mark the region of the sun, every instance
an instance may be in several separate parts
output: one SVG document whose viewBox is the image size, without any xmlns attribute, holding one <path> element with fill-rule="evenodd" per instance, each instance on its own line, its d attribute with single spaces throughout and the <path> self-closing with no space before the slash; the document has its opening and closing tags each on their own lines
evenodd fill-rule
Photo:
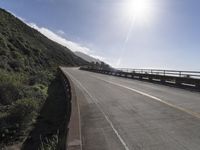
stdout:
<svg viewBox="0 0 200 150">
<path fill-rule="evenodd" d="M 129 10 L 132 11 L 133 15 L 137 16 L 138 17 L 145 17 L 146 14 L 147 16 L 148 8 L 147 9 L 146 4 L 144 0 L 136 0 L 132 2 L 131 1 L 130 6 L 132 8 L 128 8 L 133 10 Z"/>
<path fill-rule="evenodd" d="M 129 16 L 136 20 L 141 21 L 146 21 L 150 19 L 152 13 L 152 9 L 151 0 L 128 0 L 126 3 L 125 9 L 125 13 Z"/>
</svg>

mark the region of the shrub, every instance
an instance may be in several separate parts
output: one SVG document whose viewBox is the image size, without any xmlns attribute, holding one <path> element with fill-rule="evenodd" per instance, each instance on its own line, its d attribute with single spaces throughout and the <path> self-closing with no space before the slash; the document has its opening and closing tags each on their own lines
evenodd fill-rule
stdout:
<svg viewBox="0 0 200 150">
<path fill-rule="evenodd" d="M 23 58 L 23 57 L 20 53 L 16 51 L 13 51 L 11 52 L 13 59 L 22 60 Z"/>
<path fill-rule="evenodd" d="M 16 60 L 12 60 L 8 62 L 9 66 L 15 71 L 19 71 L 24 68 L 24 65 L 22 61 Z"/>
<path fill-rule="evenodd" d="M 6 56 L 7 55 L 7 51 L 4 47 L 4 49 L 0 48 L 0 55 L 4 56 L 2 55 Z"/>
<path fill-rule="evenodd" d="M 29 79 L 29 81 L 30 85 L 41 84 L 45 85 L 49 85 L 50 82 L 53 78 L 53 74 L 47 71 L 39 71 L 41 72 L 37 72 L 34 76 L 33 74 Z"/>
<path fill-rule="evenodd" d="M 36 100 L 29 98 L 23 98 L 25 99 L 20 99 L 15 102 L 17 103 L 15 103 L 10 111 L 10 119 L 11 119 L 10 121 L 14 123 L 19 123 L 20 125 L 21 126 L 29 124 L 31 122 L 32 122 L 36 115 L 38 111 L 39 107 L 39 106 Z"/>
<path fill-rule="evenodd" d="M 8 105 L 15 101 L 19 98 L 19 92 L 18 88 L 19 90 L 18 86 L 13 84 L 14 83 L 9 82 L 7 83 L 0 83 L 0 103 L 4 105 Z"/>
<path fill-rule="evenodd" d="M 43 103 L 43 100 L 44 102 L 47 96 L 47 87 L 43 85 L 39 84 L 36 85 L 32 86 L 25 86 L 21 87 L 20 98 L 35 98 L 33 99 L 37 100 L 38 103 Z"/>
<path fill-rule="evenodd" d="M 5 41 L 3 37 L 3 36 L 0 35 L 0 44 L 2 48 L 6 48 L 7 46 Z"/>
<path fill-rule="evenodd" d="M 7 83 L 9 82 L 15 84 L 13 85 L 21 84 L 25 82 L 27 82 L 27 75 L 26 75 L 22 73 L 14 73 L 10 72 L 0 69 L 0 83 Z"/>
<path fill-rule="evenodd" d="M 9 109 L 7 113 L 6 114 L 2 114 L 1 112 L 0 123 L 0 140 L 1 138 L 0 144 L 1 146 L 1 142 L 4 143 L 11 143 L 9 142 L 14 141 L 19 138 L 20 138 L 20 136 L 26 135 L 28 131 L 28 127 L 34 122 L 34 120 L 36 117 L 38 110 L 39 105 L 37 103 L 34 99 L 30 99 L 26 98 L 24 99 L 20 99 L 16 101 L 13 105 L 9 106 Z"/>
<path fill-rule="evenodd" d="M 55 134 L 57 135 L 54 135 L 50 138 L 45 138 L 43 141 L 40 136 L 41 144 L 41 145 L 39 149 L 42 150 L 56 150 L 58 146 L 59 140 L 59 136 L 58 138 L 59 133 Z"/>
<path fill-rule="evenodd" d="M 1 55 L 1 54 L 5 52 L 6 51 L 2 52 L 4 51 L 0 51 L 0 66 L 1 69 L 5 69 L 8 70 L 10 68 L 8 64 L 7 63 L 9 59 L 6 55 Z"/>
<path fill-rule="evenodd" d="M 48 87 L 42 84 L 37 84 L 32 87 L 37 91 L 41 92 L 43 96 L 45 96 L 46 98 L 47 94 Z"/>
</svg>

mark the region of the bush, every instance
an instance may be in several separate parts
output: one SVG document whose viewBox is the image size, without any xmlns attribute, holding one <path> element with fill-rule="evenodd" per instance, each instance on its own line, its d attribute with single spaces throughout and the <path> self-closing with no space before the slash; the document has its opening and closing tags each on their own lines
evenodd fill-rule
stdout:
<svg viewBox="0 0 200 150">
<path fill-rule="evenodd" d="M 21 92 L 23 85 L 23 83 L 25 83 L 27 79 L 25 78 L 27 78 L 24 74 L 20 73 L 11 73 L 0 69 L 0 104 L 5 105 L 10 105 L 13 101 L 14 103 L 17 99 L 21 98 Z"/>
<path fill-rule="evenodd" d="M 20 98 L 32 98 L 36 99 L 38 103 L 42 103 L 44 100 L 45 102 L 45 100 L 47 96 L 47 87 L 43 85 L 39 84 L 32 86 L 23 86 L 20 93 Z"/>
<path fill-rule="evenodd" d="M 0 83 L 7 83 L 9 82 L 15 85 L 20 84 L 27 82 L 27 75 L 26 75 L 22 73 L 14 73 L 10 72 L 0 69 Z"/>
<path fill-rule="evenodd" d="M 18 88 L 19 90 L 18 86 L 13 84 L 14 83 L 9 82 L 7 83 L 0 83 L 0 104 L 4 105 L 8 105 L 15 101 L 19 98 L 19 92 Z"/>
<path fill-rule="evenodd" d="M 13 123 L 19 123 L 20 125 L 21 126 L 26 125 L 32 122 L 36 115 L 39 109 L 39 106 L 36 100 L 29 98 L 25 98 L 23 99 L 17 100 L 10 112 L 10 118 Z"/>
<path fill-rule="evenodd" d="M 1 55 L 2 52 L 3 54 L 3 51 L 1 51 L 0 54 L 0 68 L 3 69 L 8 70 L 10 68 L 8 64 L 6 63 L 10 60 L 9 59 L 6 55 Z"/>
<path fill-rule="evenodd" d="M 47 93 L 48 87 L 42 84 L 37 84 L 33 86 L 34 89 L 39 92 L 42 93 L 43 97 L 44 95 L 46 99 L 47 96 Z"/>
<path fill-rule="evenodd" d="M 50 138 L 45 138 L 44 140 L 40 139 L 41 141 L 41 143 L 40 150 L 56 150 L 58 146 L 59 140 L 59 136 L 58 138 L 59 133 L 55 134 L 57 135 L 54 135 Z"/>
<path fill-rule="evenodd" d="M 2 48 L 6 48 L 7 46 L 5 41 L 3 37 L 4 36 L 0 36 L 0 44 Z"/>
<path fill-rule="evenodd" d="M 5 49 L 1 48 L 0 49 L 0 56 L 4 56 L 2 55 L 6 56 L 7 54 L 7 50 L 4 48 Z"/>
<path fill-rule="evenodd" d="M 23 58 L 23 57 L 20 53 L 16 51 L 13 51 L 11 52 L 13 59 L 22 60 Z"/>
<path fill-rule="evenodd" d="M 53 74 L 47 71 L 41 71 L 39 72 L 38 72 L 34 75 L 30 77 L 29 81 L 30 85 L 41 84 L 45 85 L 49 85 L 50 82 L 53 78 Z"/>
<path fill-rule="evenodd" d="M 7 114 L 1 115 L 0 120 L 0 140 L 1 138 L 0 144 L 0 148 L 2 143 L 9 143 L 16 140 L 17 138 L 19 141 L 20 137 L 26 135 L 28 131 L 28 127 L 34 122 L 34 120 L 36 117 L 38 110 L 39 105 L 37 103 L 34 99 L 30 99 L 26 98 L 27 99 L 21 99 L 16 101 L 13 105 L 9 106 L 9 109 Z"/>
<path fill-rule="evenodd" d="M 8 62 L 9 66 L 15 71 L 19 71 L 24 68 L 24 66 L 23 62 L 22 62 L 18 60 L 12 60 Z"/>
</svg>

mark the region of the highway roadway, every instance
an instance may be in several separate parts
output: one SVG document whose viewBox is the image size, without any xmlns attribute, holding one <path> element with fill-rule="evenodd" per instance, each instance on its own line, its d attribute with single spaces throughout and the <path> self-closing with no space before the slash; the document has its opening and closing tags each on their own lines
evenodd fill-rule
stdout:
<svg viewBox="0 0 200 150">
<path fill-rule="evenodd" d="M 200 93 L 157 84 L 111 76 L 78 70 L 77 68 L 63 68 L 73 82 L 80 109 L 82 146 L 82 150 L 200 150 Z"/>
</svg>

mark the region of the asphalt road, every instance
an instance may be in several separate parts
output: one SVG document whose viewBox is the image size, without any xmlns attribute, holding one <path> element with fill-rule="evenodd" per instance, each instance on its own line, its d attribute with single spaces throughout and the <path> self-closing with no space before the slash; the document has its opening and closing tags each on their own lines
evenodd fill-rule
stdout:
<svg viewBox="0 0 200 150">
<path fill-rule="evenodd" d="M 200 150 L 200 93 L 192 92 L 185 90 L 172 87 L 134 80 L 93 73 L 79 70 L 75 68 L 65 68 L 64 71 L 69 75 L 75 86 L 76 93 L 80 107 L 82 140 L 82 146 L 83 150 Z"/>
</svg>

